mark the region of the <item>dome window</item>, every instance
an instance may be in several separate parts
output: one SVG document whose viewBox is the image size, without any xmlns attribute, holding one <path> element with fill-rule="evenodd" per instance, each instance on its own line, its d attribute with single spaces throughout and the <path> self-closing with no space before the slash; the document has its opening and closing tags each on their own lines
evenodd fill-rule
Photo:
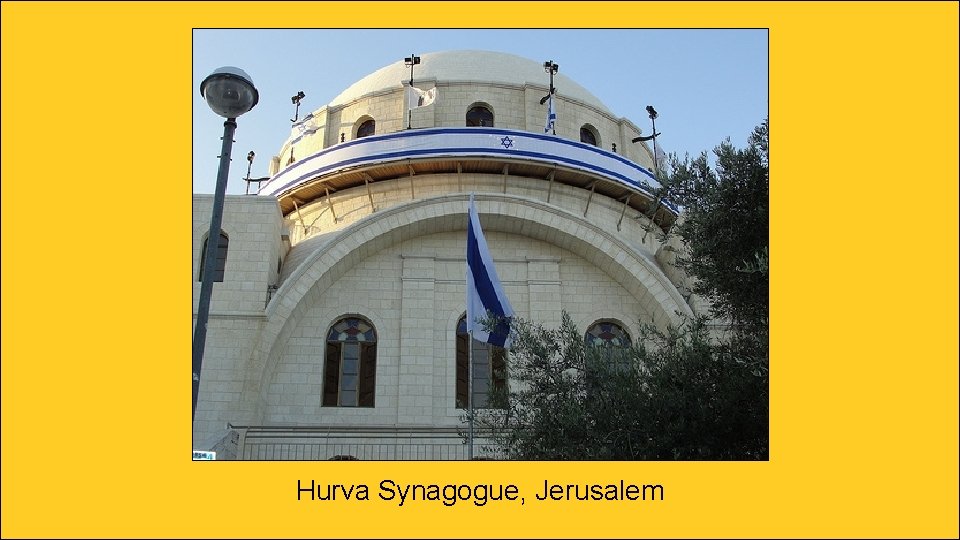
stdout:
<svg viewBox="0 0 960 540">
<path fill-rule="evenodd" d="M 588 124 L 584 124 L 580 129 L 580 141 L 584 143 L 589 144 L 593 146 L 599 146 L 599 137 L 596 129 Z"/>
<path fill-rule="evenodd" d="M 360 138 L 372 135 L 375 133 L 375 120 L 371 119 L 367 119 L 358 126 L 356 134 L 356 138 Z"/>
<path fill-rule="evenodd" d="M 466 114 L 466 127 L 494 127 L 494 115 L 488 107 L 481 105 L 477 105 L 470 108 Z"/>
</svg>

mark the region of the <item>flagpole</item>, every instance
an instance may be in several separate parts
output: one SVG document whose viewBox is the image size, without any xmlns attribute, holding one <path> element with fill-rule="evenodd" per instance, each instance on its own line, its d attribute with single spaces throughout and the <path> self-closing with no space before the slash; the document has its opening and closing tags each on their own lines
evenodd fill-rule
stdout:
<svg viewBox="0 0 960 540">
<path fill-rule="evenodd" d="M 555 121 L 550 124 L 550 118 L 554 113 L 554 108 L 553 97 L 555 93 L 554 82 L 554 74 L 558 72 L 559 65 L 550 60 L 543 64 L 545 71 L 550 75 L 550 85 L 548 95 L 549 100 L 548 109 L 548 121 L 552 134 L 556 136 Z"/>
<path fill-rule="evenodd" d="M 414 66 L 420 63 L 420 57 L 412 53 L 411 56 L 404 59 L 406 65 L 410 67 L 410 93 L 413 93 L 414 73 Z M 409 92 L 407 95 L 408 117 L 408 124 L 407 129 L 411 129 L 412 125 L 412 108 L 409 103 L 410 97 Z"/>
<path fill-rule="evenodd" d="M 466 261 L 466 294 L 467 330 L 469 340 L 468 359 L 468 396 L 470 400 L 468 407 L 469 431 L 469 458 L 473 460 L 474 452 L 475 411 L 474 402 L 474 377 L 473 344 L 476 333 L 481 337 L 477 341 L 509 349 L 510 343 L 509 328 L 497 327 L 477 326 L 483 319 L 477 320 L 485 315 L 496 320 L 508 319 L 514 316 L 514 311 L 507 298 L 495 269 L 480 223 L 478 212 L 471 193 L 468 214 Z M 485 369 L 489 370 L 489 352 L 484 352 Z M 488 373 L 484 373 L 484 378 L 489 379 Z M 484 392 L 488 390 L 484 384 Z"/>
<path fill-rule="evenodd" d="M 412 107 L 409 102 L 409 96 L 408 98 L 408 124 L 407 129 L 411 129 L 412 125 Z M 411 88 L 411 93 L 412 91 L 412 86 Z"/>
<path fill-rule="evenodd" d="M 473 334 L 470 330 L 468 333 L 468 410 L 469 432 L 469 438 L 468 459 L 472 461 L 473 459 L 474 436 L 473 381 L 473 362 L 472 358 L 473 338 Z"/>
</svg>

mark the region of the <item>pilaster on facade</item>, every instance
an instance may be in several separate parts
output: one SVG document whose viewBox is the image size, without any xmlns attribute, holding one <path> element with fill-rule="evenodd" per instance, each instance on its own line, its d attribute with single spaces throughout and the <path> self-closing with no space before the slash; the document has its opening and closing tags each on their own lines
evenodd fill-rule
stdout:
<svg viewBox="0 0 960 540">
<path fill-rule="evenodd" d="M 400 354 L 397 416 L 397 425 L 429 425 L 433 423 L 433 411 L 434 331 L 435 322 L 434 313 L 436 283 L 435 276 L 435 257 L 402 255 L 401 295 Z"/>
<path fill-rule="evenodd" d="M 561 322 L 562 300 L 562 292 L 560 274 L 560 257 L 527 257 L 527 285 L 529 292 L 530 319 L 544 325 L 545 328 L 558 328 Z"/>
</svg>

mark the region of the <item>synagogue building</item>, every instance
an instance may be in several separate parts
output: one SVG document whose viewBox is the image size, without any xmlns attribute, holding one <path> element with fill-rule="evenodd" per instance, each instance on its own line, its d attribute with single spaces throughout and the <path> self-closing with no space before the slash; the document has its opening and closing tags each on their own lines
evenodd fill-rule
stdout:
<svg viewBox="0 0 960 540">
<path fill-rule="evenodd" d="M 482 228 L 505 292 L 517 315 L 555 328 L 566 310 L 589 343 L 616 344 L 634 339 L 642 322 L 663 326 L 706 309 L 671 263 L 674 253 L 658 233 L 678 219 L 675 209 L 659 200 L 652 143 L 633 140 L 651 132 L 610 110 L 584 87 L 540 61 L 494 52 L 455 51 L 421 54 L 412 90 L 409 67 L 402 60 L 374 71 L 298 121 L 280 147 L 256 195 L 227 195 L 219 239 L 199 398 L 193 425 L 194 449 L 217 451 L 217 459 L 282 460 L 466 460 L 462 418 L 468 403 L 484 408 L 490 387 L 509 385 L 509 350 L 469 341 L 465 329 L 465 248 L 470 194 L 474 194 Z M 212 207 L 213 195 L 193 195 L 193 273 L 195 314 Z M 468 385 L 468 356 L 473 358 L 473 382 Z"/>
</svg>

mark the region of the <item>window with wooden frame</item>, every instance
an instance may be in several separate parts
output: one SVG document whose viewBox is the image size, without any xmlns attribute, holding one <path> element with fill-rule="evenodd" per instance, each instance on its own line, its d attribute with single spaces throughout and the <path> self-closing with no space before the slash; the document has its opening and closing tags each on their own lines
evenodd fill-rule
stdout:
<svg viewBox="0 0 960 540">
<path fill-rule="evenodd" d="M 370 322 L 358 317 L 346 317 L 337 321 L 328 331 L 325 358 L 322 406 L 329 407 L 375 407 L 376 370 L 376 333 Z"/>
</svg>

